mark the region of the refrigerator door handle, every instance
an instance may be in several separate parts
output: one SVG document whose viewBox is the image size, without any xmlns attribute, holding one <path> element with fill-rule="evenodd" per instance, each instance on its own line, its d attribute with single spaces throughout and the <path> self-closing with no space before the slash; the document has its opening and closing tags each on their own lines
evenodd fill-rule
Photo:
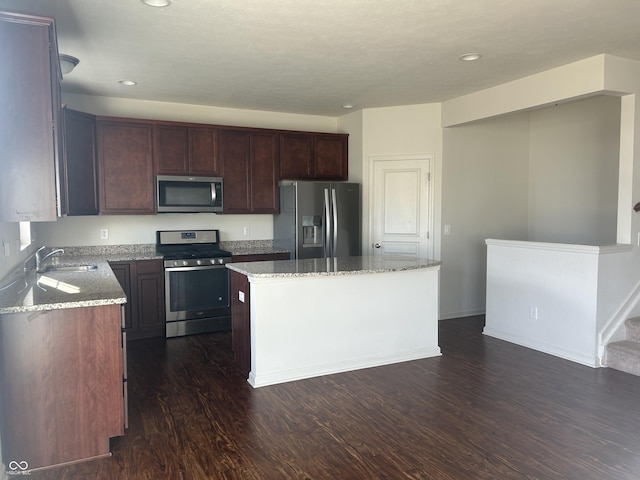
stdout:
<svg viewBox="0 0 640 480">
<path fill-rule="evenodd" d="M 333 223 L 332 227 L 333 233 L 332 252 L 332 256 L 337 256 L 338 238 L 338 214 L 336 194 L 336 190 L 332 188 L 332 217 Z"/>
<path fill-rule="evenodd" d="M 331 216 L 329 196 L 329 190 L 325 188 L 324 191 L 324 246 L 323 244 L 324 251 L 324 257 L 331 257 Z"/>
</svg>

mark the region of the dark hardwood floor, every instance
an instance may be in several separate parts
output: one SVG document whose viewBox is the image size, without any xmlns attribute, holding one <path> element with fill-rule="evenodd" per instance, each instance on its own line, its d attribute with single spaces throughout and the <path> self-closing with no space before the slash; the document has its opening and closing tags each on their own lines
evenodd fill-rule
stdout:
<svg viewBox="0 0 640 480">
<path fill-rule="evenodd" d="M 440 322 L 441 357 L 409 362 L 256 389 L 252 389 L 233 364 L 228 333 L 169 339 L 138 340 L 129 344 L 130 426 L 124 437 L 113 440 L 111 458 L 31 474 L 32 479 L 447 479 L 607 479 L 640 479 L 640 378 L 609 369 L 593 369 L 481 335 L 483 316 Z"/>
</svg>

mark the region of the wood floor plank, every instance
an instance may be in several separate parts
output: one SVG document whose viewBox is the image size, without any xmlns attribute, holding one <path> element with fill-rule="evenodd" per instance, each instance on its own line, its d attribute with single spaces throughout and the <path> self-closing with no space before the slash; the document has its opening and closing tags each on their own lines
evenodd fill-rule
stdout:
<svg viewBox="0 0 640 480">
<path fill-rule="evenodd" d="M 395 479 L 441 480 L 526 479 L 627 480 L 640 478 L 640 378 L 608 369 L 593 369 L 482 335 L 483 316 L 440 322 L 440 340 L 443 356 L 260 388 L 252 390 L 234 363 L 229 332 L 179 338 L 138 340 L 128 345 L 130 426 L 124 437 L 112 440 L 113 457 L 32 474 L 31 478 L 47 480 L 112 479 L 227 479 L 231 480 L 326 479 Z"/>
</svg>

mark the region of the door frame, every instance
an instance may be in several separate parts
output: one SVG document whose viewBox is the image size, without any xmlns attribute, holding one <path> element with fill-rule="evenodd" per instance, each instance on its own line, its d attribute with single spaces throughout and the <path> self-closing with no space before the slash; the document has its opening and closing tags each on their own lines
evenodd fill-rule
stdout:
<svg viewBox="0 0 640 480">
<path fill-rule="evenodd" d="M 375 166 L 377 161 L 409 161 L 426 160 L 428 164 L 429 181 L 428 196 L 428 206 L 427 210 L 428 218 L 426 222 L 429 234 L 427 253 L 427 257 L 431 259 L 435 259 L 435 252 L 436 232 L 434 231 L 435 221 L 435 197 L 434 166 L 435 154 L 396 154 L 394 155 L 377 155 L 369 157 L 369 170 L 368 174 L 369 180 L 369 189 L 367 202 L 368 208 L 368 237 L 363 249 L 363 254 L 373 255 L 374 253 L 372 240 L 374 236 L 374 201 L 375 193 L 374 189 L 375 181 Z"/>
</svg>

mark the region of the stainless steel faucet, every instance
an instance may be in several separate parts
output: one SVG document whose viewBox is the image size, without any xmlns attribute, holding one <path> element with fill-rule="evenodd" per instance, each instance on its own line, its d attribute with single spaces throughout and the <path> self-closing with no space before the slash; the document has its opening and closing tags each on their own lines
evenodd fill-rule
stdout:
<svg viewBox="0 0 640 480">
<path fill-rule="evenodd" d="M 42 273 L 43 271 L 41 267 L 41 263 L 48 258 L 54 255 L 59 253 L 64 254 L 64 249 L 59 248 L 51 251 L 42 257 L 41 256 L 41 252 L 47 247 L 43 246 L 37 250 L 35 255 L 36 261 L 36 273 Z"/>
</svg>

